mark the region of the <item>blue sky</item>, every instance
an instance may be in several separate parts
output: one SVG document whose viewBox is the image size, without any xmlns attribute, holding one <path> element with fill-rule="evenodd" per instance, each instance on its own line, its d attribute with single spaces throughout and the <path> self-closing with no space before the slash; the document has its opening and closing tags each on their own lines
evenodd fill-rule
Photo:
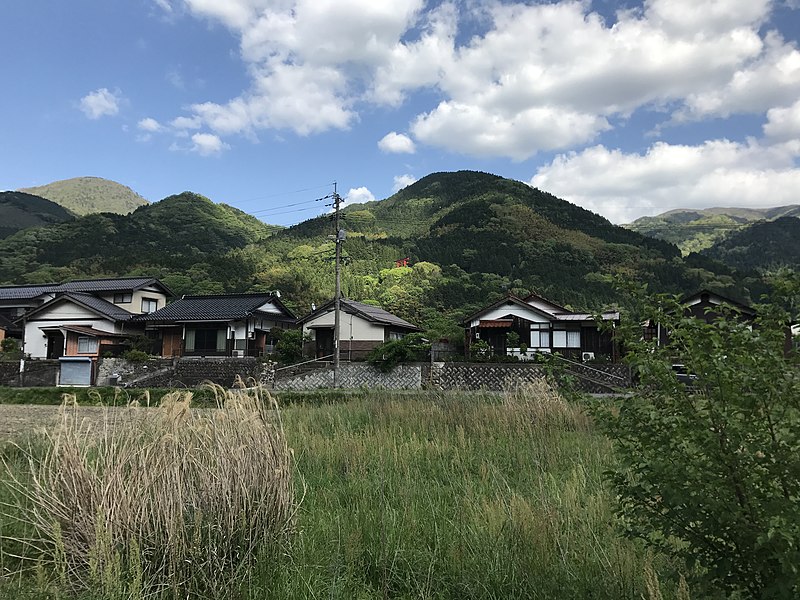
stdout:
<svg viewBox="0 0 800 600">
<path fill-rule="evenodd" d="M 678 0 L 550 2 L 385 0 L 31 0 L 0 5 L 0 74 L 5 85 L 0 98 L 0 189 L 16 189 L 84 175 L 104 177 L 129 186 L 152 202 L 187 189 L 238 207 L 271 223 L 292 224 L 325 210 L 312 199 L 330 192 L 333 180 L 349 201 L 381 199 L 430 172 L 464 169 L 481 170 L 524 181 L 601 214 L 618 223 L 680 207 L 737 206 L 763 207 L 797 203 L 800 186 L 800 3 L 796 0 Z"/>
</svg>

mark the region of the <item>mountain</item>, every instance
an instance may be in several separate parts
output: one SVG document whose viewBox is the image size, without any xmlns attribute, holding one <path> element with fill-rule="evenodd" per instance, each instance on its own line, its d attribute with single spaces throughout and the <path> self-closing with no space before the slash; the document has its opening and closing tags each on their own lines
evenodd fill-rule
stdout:
<svg viewBox="0 0 800 600">
<path fill-rule="evenodd" d="M 800 205 L 792 205 L 765 209 L 733 208 L 685 209 L 675 209 L 653 217 L 643 217 L 624 227 L 651 237 L 665 240 L 678 246 L 684 255 L 703 250 L 710 247 L 730 233 L 740 230 L 752 223 L 763 220 L 772 220 L 787 216 L 800 217 Z"/>
<path fill-rule="evenodd" d="M 60 205 L 35 195 L 19 192 L 8 191 L 0 193 L 0 238 L 5 238 L 25 228 L 61 223 L 71 220 L 75 217 Z"/>
<path fill-rule="evenodd" d="M 679 294 L 706 288 L 746 301 L 764 291 L 758 277 L 742 281 L 729 267 L 697 253 L 683 259 L 677 246 L 611 224 L 604 218 L 523 183 L 484 173 L 464 172 L 431 174 L 384 200 L 349 206 L 342 211 L 341 226 L 346 232 L 341 279 L 343 293 L 351 299 L 378 304 L 441 337 L 462 338 L 458 320 L 511 292 L 521 297 L 534 291 L 570 308 L 591 310 L 626 304 L 608 281 L 608 275 L 648 284 L 652 291 Z M 240 211 L 188 192 L 137 209 L 130 215 L 97 214 L 81 217 L 72 222 L 26 230 L 0 241 L 0 280 L 10 283 L 36 283 L 82 277 L 149 275 L 159 277 L 178 294 L 281 290 L 288 305 L 300 314 L 333 296 L 334 284 L 333 222 L 329 214 L 279 231 Z"/>
<path fill-rule="evenodd" d="M 40 196 L 58 204 L 78 215 L 106 212 L 120 214 L 127 214 L 139 207 L 148 204 L 148 201 L 128 187 L 112 181 L 95 177 L 80 177 L 54 182 L 46 185 L 22 189 L 18 191 Z"/>
<path fill-rule="evenodd" d="M 177 293 L 239 291 L 254 284 L 248 277 L 254 271 L 242 249 L 251 244 L 257 244 L 272 234 L 274 228 L 239 210 L 192 193 L 186 192 L 139 208 L 129 215 L 102 213 L 87 215 L 70 222 L 22 231 L 0 242 L 0 280 L 11 283 L 37 283 L 83 277 L 119 276 L 144 274 L 159 277 Z"/>
<path fill-rule="evenodd" d="M 800 269 L 800 218 L 784 216 L 771 221 L 760 221 L 737 231 L 732 232 L 714 245 L 702 251 L 703 256 L 722 262 L 733 269 L 766 271 L 784 267 Z"/>
</svg>

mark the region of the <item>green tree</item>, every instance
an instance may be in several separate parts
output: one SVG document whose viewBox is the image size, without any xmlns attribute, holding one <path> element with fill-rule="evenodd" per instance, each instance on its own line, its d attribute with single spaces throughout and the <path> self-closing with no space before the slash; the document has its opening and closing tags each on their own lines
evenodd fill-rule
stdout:
<svg viewBox="0 0 800 600">
<path fill-rule="evenodd" d="M 748 323 L 731 307 L 721 309 L 721 316 L 711 323 L 686 315 L 676 298 L 646 299 L 638 290 L 639 314 L 628 326 L 625 342 L 630 351 L 629 360 L 641 379 L 633 396 L 594 406 L 593 412 L 602 429 L 614 442 L 618 464 L 608 477 L 619 500 L 619 512 L 627 534 L 643 539 L 647 544 L 684 560 L 698 589 L 707 594 L 724 592 L 759 598 L 796 598 L 800 592 L 800 379 L 796 357 L 783 355 L 787 313 L 774 305 L 761 305 L 756 322 Z M 642 340 L 639 324 L 648 317 L 669 330 L 667 345 Z M 672 365 L 682 363 L 687 374 L 679 378 Z"/>
</svg>

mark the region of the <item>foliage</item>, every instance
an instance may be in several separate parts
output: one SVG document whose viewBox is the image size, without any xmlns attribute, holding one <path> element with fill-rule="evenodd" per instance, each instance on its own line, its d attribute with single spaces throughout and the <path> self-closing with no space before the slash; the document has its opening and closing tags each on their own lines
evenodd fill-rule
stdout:
<svg viewBox="0 0 800 600">
<path fill-rule="evenodd" d="M 82 424 L 69 400 L 64 403 L 60 427 L 45 437 L 40 458 L 30 460 L 28 474 L 5 468 L 18 503 L 18 519 L 32 527 L 31 537 L 26 540 L 26 558 L 49 563 L 60 586 L 87 590 L 101 598 L 144 598 L 168 589 L 173 597 L 228 597 L 229 591 L 248 570 L 257 553 L 276 555 L 293 529 L 294 505 L 292 456 L 270 398 L 262 396 L 259 391 L 215 389 L 219 407 L 209 411 L 190 411 L 191 392 L 178 392 L 164 398 L 156 414 L 139 414 L 140 409 L 129 407 L 123 419 L 109 416 L 99 433 Z"/>
<path fill-rule="evenodd" d="M 151 358 L 151 355 L 144 351 L 134 348 L 124 352 L 120 357 L 124 359 L 133 362 L 143 362 Z"/>
<path fill-rule="evenodd" d="M 612 496 L 602 483 L 602 472 L 611 465 L 610 442 L 595 430 L 578 405 L 566 402 L 551 390 L 531 386 L 503 393 L 392 392 L 384 390 L 317 392 L 308 403 L 303 395 L 281 411 L 288 446 L 295 448 L 296 472 L 307 491 L 297 516 L 298 534 L 279 557 L 265 553 L 256 557 L 241 586 L 231 585 L 220 597 L 235 600 L 411 598 L 485 600 L 508 598 L 549 598 L 613 600 L 639 600 L 646 598 L 679 598 L 668 577 L 673 565 L 661 555 L 648 555 L 637 542 L 615 536 Z M 0 577 L 0 597 L 34 599 L 48 597 L 39 588 L 53 576 L 45 569 L 41 578 Z M 100 590 L 95 594 L 52 593 L 50 599 L 101 600 Z M 171 589 L 148 597 L 152 600 L 173 600 Z M 0 520 L 0 532 L 13 536 L 12 522 Z M 236 478 L 236 472 L 216 472 L 222 482 Z M 27 463 L 27 456 L 19 459 L 20 471 Z M 0 501 L 6 499 L 0 478 Z M 192 576 L 204 577 L 203 571 L 193 570 Z"/>
<path fill-rule="evenodd" d="M 96 177 L 79 177 L 66 180 L 57 181 L 46 185 L 23 189 L 19 191 L 40 196 L 60 205 L 78 215 L 103 212 L 126 214 L 148 203 L 145 199 L 128 187 L 112 181 Z"/>
<path fill-rule="evenodd" d="M 475 361 L 481 362 L 491 360 L 493 353 L 492 347 L 484 340 L 478 340 L 470 344 L 470 358 Z"/>
<path fill-rule="evenodd" d="M 4 338 L 0 343 L 0 350 L 5 353 L 13 353 L 19 351 L 19 340 L 12 338 Z"/>
<path fill-rule="evenodd" d="M 275 351 L 278 361 L 283 364 L 292 364 L 301 361 L 303 357 L 303 343 L 309 340 L 304 337 L 301 329 L 273 329 L 272 334 L 276 337 L 277 341 L 275 347 Z"/>
<path fill-rule="evenodd" d="M 21 192 L 6 191 L 0 193 L 0 238 L 5 238 L 22 229 L 69 221 L 74 218 L 70 212 L 57 204 L 43 198 L 34 195 Z"/>
<path fill-rule="evenodd" d="M 781 267 L 800 268 L 800 218 L 792 216 L 785 216 L 772 221 L 758 222 L 739 231 L 734 232 L 713 246 L 703 251 L 703 255 L 722 262 L 731 267 L 742 270 L 756 270 L 765 271 Z"/>
<path fill-rule="evenodd" d="M 390 340 L 373 349 L 367 357 L 367 362 L 383 372 L 388 372 L 392 370 L 399 364 L 424 360 L 431 348 L 430 342 L 420 333 L 411 333 L 397 340 Z"/>
<path fill-rule="evenodd" d="M 719 318 L 710 323 L 687 315 L 674 297 L 645 298 L 640 289 L 628 289 L 641 303 L 624 340 L 640 382 L 635 395 L 596 407 L 595 415 L 603 430 L 613 439 L 619 463 L 609 475 L 628 534 L 643 539 L 649 545 L 685 560 L 705 594 L 720 590 L 759 597 L 794 598 L 800 593 L 800 459 L 800 379 L 795 356 L 783 356 L 787 314 L 776 306 L 762 305 L 755 323 L 744 322 L 734 308 L 722 309 Z M 642 341 L 638 323 L 651 318 L 669 331 L 669 343 L 659 346 L 653 341 Z M 682 364 L 689 375 L 679 378 L 672 365 Z"/>
</svg>

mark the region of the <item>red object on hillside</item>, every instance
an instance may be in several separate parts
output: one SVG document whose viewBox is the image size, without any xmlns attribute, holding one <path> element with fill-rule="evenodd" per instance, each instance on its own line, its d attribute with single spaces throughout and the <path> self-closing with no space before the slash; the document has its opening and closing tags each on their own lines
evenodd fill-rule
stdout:
<svg viewBox="0 0 800 600">
<path fill-rule="evenodd" d="M 399 259 L 395 261 L 395 264 L 396 268 L 402 267 L 406 267 L 410 266 L 408 264 L 410 259 L 408 257 L 400 259 Z"/>
</svg>

